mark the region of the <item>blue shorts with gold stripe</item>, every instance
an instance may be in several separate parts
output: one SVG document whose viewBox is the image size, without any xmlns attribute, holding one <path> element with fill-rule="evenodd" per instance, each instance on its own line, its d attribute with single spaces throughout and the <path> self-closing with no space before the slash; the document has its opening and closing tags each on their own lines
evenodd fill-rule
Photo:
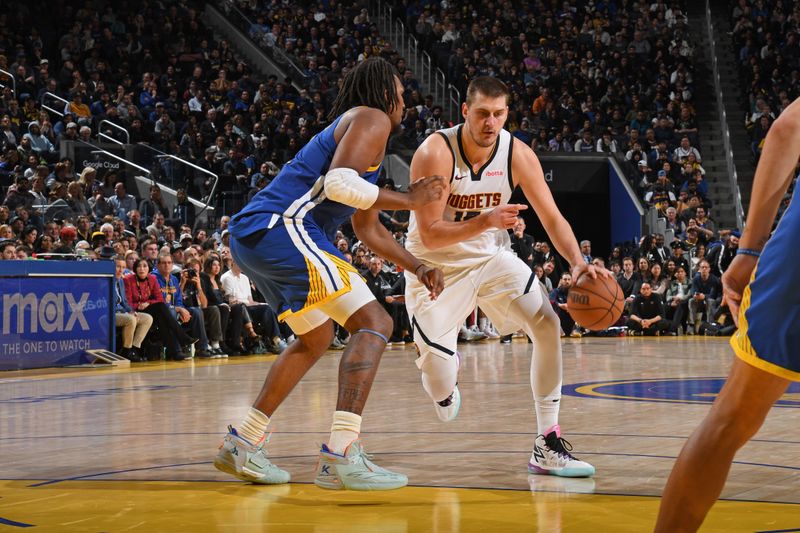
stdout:
<svg viewBox="0 0 800 533">
<path fill-rule="evenodd" d="M 784 214 L 775 232 L 763 250 L 752 280 L 744 291 L 739 318 L 739 329 L 730 341 L 738 357 L 756 367 L 789 380 L 800 381 L 800 243 L 800 204 L 796 190 L 794 200 Z"/>
<path fill-rule="evenodd" d="M 297 219 L 281 218 L 275 226 L 242 239 L 232 237 L 230 241 L 231 252 L 236 262 L 278 313 L 278 318 L 282 320 L 320 306 L 351 290 L 350 273 L 358 272 L 326 238 L 322 230 L 310 219 Z"/>
</svg>

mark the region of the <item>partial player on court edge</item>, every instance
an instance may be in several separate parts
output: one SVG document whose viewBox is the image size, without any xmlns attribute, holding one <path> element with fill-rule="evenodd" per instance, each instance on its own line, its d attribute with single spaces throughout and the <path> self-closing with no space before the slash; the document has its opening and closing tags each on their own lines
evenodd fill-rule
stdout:
<svg viewBox="0 0 800 533">
<path fill-rule="evenodd" d="M 416 363 L 422 372 L 422 385 L 433 401 L 437 415 L 444 421 L 454 420 L 462 399 L 457 384 L 460 359 L 456 351 L 458 326 L 477 304 L 503 335 L 521 329 L 534 341 L 530 376 L 535 402 L 538 431 L 528 468 L 531 473 L 575 477 L 593 476 L 594 466 L 571 456 L 569 443 L 562 438 L 558 421 L 562 379 L 562 357 L 559 320 L 531 269 L 511 251 L 508 231 L 516 222 L 518 213 L 528 206 L 508 203 L 515 186 L 521 187 L 558 251 L 572 266 L 572 275 L 576 279 L 584 272 L 593 277 L 610 274 L 585 263 L 571 227 L 559 211 L 545 182 L 541 165 L 531 149 L 503 128 L 507 118 L 509 91 L 503 82 L 491 77 L 479 77 L 470 82 L 462 111 L 465 121 L 462 125 L 439 131 L 428 137 L 414 155 L 411 166 L 411 181 L 415 182 L 427 175 L 443 175 L 449 177 L 444 197 L 412 213 L 406 247 L 412 254 L 442 269 L 447 288 L 436 301 L 428 297 L 426 288 L 407 272 L 406 301 L 419 353 Z"/>
<path fill-rule="evenodd" d="M 290 474 L 271 463 L 266 452 L 264 434 L 274 412 L 306 373 L 326 351 L 334 336 L 333 319 L 352 333 L 350 341 L 340 360 L 338 398 L 329 440 L 322 445 L 315 484 L 326 489 L 386 490 L 406 486 L 408 477 L 381 468 L 370 461 L 359 440 L 362 412 L 392 327 L 392 319 L 376 301 L 363 279 L 331 242 L 339 226 L 350 217 L 357 236 L 375 252 L 408 270 L 434 300 L 442 290 L 442 272 L 427 266 L 403 249 L 377 220 L 380 209 L 415 209 L 443 196 L 443 179 L 437 176 L 418 181 L 404 194 L 375 186 L 389 135 L 399 127 L 403 114 L 402 85 L 393 65 L 378 57 L 360 62 L 346 75 L 331 113 L 331 124 L 307 143 L 266 188 L 259 192 L 229 223 L 231 252 L 236 262 L 298 337 L 271 366 L 259 396 L 240 425 L 229 428 L 214 462 L 215 467 L 246 481 L 266 484 L 287 483 Z"/>
<path fill-rule="evenodd" d="M 797 171 L 800 154 L 800 99 L 796 99 L 779 116 L 768 131 L 754 179 L 746 227 L 740 239 L 737 254 L 723 276 L 723 295 L 739 328 L 730 341 L 736 355 L 728 378 L 706 417 L 692 434 L 680 454 L 666 485 L 655 531 L 664 533 L 697 531 L 722 490 L 735 454 L 758 431 L 772 406 L 784 393 L 792 381 L 800 381 L 800 291 L 796 285 L 800 274 L 800 248 L 796 245 L 800 232 L 800 187 L 795 187 L 793 198 L 771 238 L 770 233 L 780 203 Z"/>
</svg>

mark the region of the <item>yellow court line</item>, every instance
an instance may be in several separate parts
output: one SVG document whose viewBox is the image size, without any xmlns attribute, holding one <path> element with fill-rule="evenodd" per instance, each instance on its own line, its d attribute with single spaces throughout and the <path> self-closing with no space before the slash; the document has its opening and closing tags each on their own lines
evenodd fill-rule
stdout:
<svg viewBox="0 0 800 533">
<path fill-rule="evenodd" d="M 139 373 L 212 366 L 233 365 L 247 364 L 257 362 L 273 362 L 278 356 L 271 354 L 269 355 L 252 355 L 233 358 L 204 360 L 196 358 L 184 361 L 156 361 L 133 364 L 129 367 L 89 368 L 77 368 L 73 367 L 36 369 L 0 372 L 0 384 L 20 380 L 41 380 L 129 373 Z"/>
</svg>

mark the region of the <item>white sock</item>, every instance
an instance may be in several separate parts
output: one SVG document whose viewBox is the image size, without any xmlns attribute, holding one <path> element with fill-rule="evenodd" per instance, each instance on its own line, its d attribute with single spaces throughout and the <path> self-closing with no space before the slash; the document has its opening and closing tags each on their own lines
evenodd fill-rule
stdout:
<svg viewBox="0 0 800 533">
<path fill-rule="evenodd" d="M 535 398 L 535 407 L 537 422 L 537 434 L 545 435 L 547 430 L 553 426 L 558 424 L 558 420 L 560 404 L 560 394 L 556 397 Z"/>
<path fill-rule="evenodd" d="M 268 416 L 255 408 L 251 407 L 246 417 L 237 429 L 239 435 L 248 441 L 254 444 L 258 443 L 264 435 L 270 420 Z"/>
<path fill-rule="evenodd" d="M 219 349 L 220 347 L 220 345 L 218 341 L 212 341 L 211 344 L 211 348 L 214 349 Z"/>
<path fill-rule="evenodd" d="M 543 434 L 553 426 L 557 424 L 560 406 L 562 378 L 562 353 L 560 337 L 560 322 L 543 294 L 540 300 L 535 294 L 529 293 L 513 301 L 508 311 L 531 318 L 523 325 L 523 329 L 533 341 L 532 359 L 530 371 L 530 378 L 536 410 L 538 434 Z"/>
<path fill-rule="evenodd" d="M 328 445 L 328 449 L 337 454 L 343 455 L 347 447 L 359 437 L 362 416 L 346 411 L 335 411 L 331 428 L 331 433 Z"/>
<path fill-rule="evenodd" d="M 487 329 L 487 325 L 488 319 L 485 317 L 481 318 L 479 318 L 479 329 L 482 331 L 486 329 Z"/>
</svg>

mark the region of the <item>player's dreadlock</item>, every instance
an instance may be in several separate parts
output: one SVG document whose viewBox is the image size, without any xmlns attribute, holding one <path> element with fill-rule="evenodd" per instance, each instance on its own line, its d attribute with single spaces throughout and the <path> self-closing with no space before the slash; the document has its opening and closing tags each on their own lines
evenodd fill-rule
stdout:
<svg viewBox="0 0 800 533">
<path fill-rule="evenodd" d="M 365 106 L 380 109 L 388 114 L 395 110 L 400 103 L 397 98 L 394 78 L 397 74 L 395 67 L 386 60 L 377 57 L 367 59 L 358 64 L 346 75 L 329 116 L 332 120 L 352 107 Z"/>
</svg>

